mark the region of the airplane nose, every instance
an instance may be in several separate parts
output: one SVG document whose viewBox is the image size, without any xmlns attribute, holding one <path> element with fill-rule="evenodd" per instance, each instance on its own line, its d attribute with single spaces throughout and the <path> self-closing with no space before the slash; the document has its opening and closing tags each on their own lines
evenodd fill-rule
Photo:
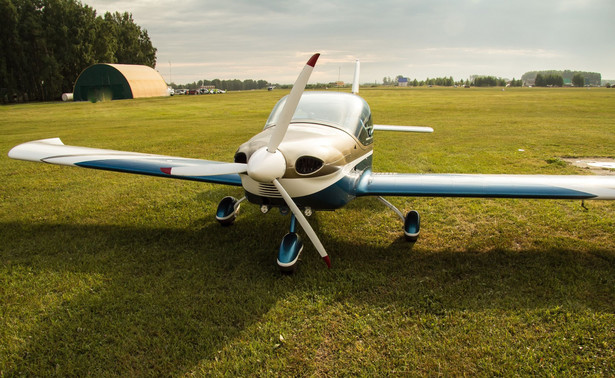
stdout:
<svg viewBox="0 0 615 378">
<path fill-rule="evenodd" d="M 269 152 L 266 147 L 262 147 L 255 152 L 250 158 L 247 167 L 247 175 L 258 182 L 269 183 L 278 178 L 282 177 L 286 170 L 286 161 L 284 156 L 278 149 L 274 152 Z"/>
</svg>

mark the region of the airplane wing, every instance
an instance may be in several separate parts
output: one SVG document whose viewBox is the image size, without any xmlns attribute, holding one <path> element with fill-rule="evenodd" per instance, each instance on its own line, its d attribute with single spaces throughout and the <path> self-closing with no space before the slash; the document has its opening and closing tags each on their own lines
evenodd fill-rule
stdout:
<svg viewBox="0 0 615 378">
<path fill-rule="evenodd" d="M 204 160 L 140 153 L 72 146 L 64 145 L 59 138 L 53 138 L 23 143 L 9 150 L 8 157 L 15 159 L 62 165 L 73 166 L 113 171 L 181 179 L 230 185 L 241 186 L 241 180 L 239 174 L 227 174 L 208 176 L 195 176 L 175 175 L 168 173 L 168 167 L 209 167 L 222 166 L 228 163 Z"/>
<path fill-rule="evenodd" d="M 376 125 L 378 124 L 372 126 L 375 131 L 391 131 L 410 132 L 427 133 L 431 133 L 434 131 L 432 127 L 418 126 L 408 126 L 388 125 Z"/>
<path fill-rule="evenodd" d="M 552 199 L 596 199 L 611 200 L 615 199 L 615 176 L 597 176 L 569 175 L 565 176 L 549 175 L 509 175 L 487 174 L 414 174 L 378 173 L 366 172 L 359 181 L 357 188 L 357 196 L 408 196 L 434 197 L 469 197 L 492 198 L 529 198 Z"/>
</svg>

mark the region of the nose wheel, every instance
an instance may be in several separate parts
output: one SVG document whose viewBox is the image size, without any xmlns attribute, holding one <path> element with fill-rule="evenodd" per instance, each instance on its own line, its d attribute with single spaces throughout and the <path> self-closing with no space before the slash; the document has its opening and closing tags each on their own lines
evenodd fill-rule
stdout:
<svg viewBox="0 0 615 378">
<path fill-rule="evenodd" d="M 279 248 L 277 263 L 281 271 L 287 273 L 293 273 L 296 269 L 299 259 L 299 257 L 303 249 L 303 243 L 300 236 L 296 232 L 296 219 L 293 213 L 291 217 L 290 231 L 283 238 Z"/>
</svg>

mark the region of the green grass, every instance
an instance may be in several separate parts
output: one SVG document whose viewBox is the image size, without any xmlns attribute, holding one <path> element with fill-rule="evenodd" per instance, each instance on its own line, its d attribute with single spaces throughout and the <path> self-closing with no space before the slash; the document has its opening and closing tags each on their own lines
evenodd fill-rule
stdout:
<svg viewBox="0 0 615 378">
<path fill-rule="evenodd" d="M 615 203 L 588 201 L 589 212 L 577 201 L 416 198 L 389 198 L 403 210 L 416 209 L 422 214 L 422 235 L 414 247 L 403 240 L 400 220 L 373 198 L 357 199 L 340 211 L 316 213 L 310 220 L 331 256 L 333 268 L 329 271 L 308 242 L 298 271 L 292 277 L 279 274 L 275 261 L 279 242 L 288 229 L 289 219 L 274 212 L 262 216 L 257 206 L 245 204 L 234 226 L 222 229 L 213 218 L 218 201 L 226 195 L 242 196 L 240 188 L 15 161 L 5 157 L 10 147 L 25 141 L 59 136 L 67 144 L 231 161 L 238 145 L 260 130 L 281 91 L 93 103 L 32 104 L 0 107 L 0 165 L 4 176 L 0 192 L 0 375 L 98 375 L 375 375 L 579 375 L 612 376 L 615 372 Z M 378 171 L 419 172 L 589 174 L 582 169 L 560 164 L 560 156 L 615 156 L 615 91 L 603 89 L 425 89 L 364 89 L 361 94 L 371 104 L 375 123 L 434 126 L 434 134 L 401 134 L 382 132 L 376 135 L 374 168 Z"/>
</svg>

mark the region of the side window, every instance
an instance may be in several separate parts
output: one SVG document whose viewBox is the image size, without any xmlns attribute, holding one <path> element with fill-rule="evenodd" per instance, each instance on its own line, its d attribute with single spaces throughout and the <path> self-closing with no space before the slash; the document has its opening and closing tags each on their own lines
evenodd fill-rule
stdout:
<svg viewBox="0 0 615 378">
<path fill-rule="evenodd" d="M 371 113 L 367 112 L 367 114 L 362 114 L 360 121 L 361 124 L 358 138 L 360 142 L 364 145 L 368 145 L 373 143 L 373 124 L 371 116 Z"/>
</svg>

